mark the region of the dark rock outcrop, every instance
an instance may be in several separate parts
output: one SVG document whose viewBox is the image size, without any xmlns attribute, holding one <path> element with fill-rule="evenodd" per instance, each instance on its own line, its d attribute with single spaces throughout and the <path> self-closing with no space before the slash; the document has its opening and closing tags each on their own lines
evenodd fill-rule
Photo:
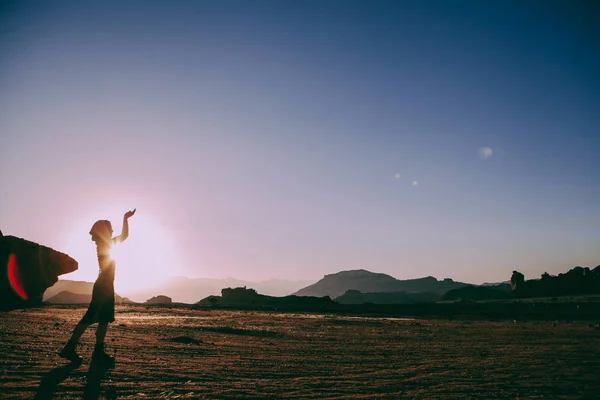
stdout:
<svg viewBox="0 0 600 400">
<path fill-rule="evenodd" d="M 58 276 L 72 272 L 78 269 L 77 261 L 65 254 L 45 246 L 20 238 L 12 236 L 4 236 L 0 235 L 0 265 L 2 270 L 0 274 L 0 309 L 11 309 L 41 304 L 44 291 L 58 281 Z"/>
<path fill-rule="evenodd" d="M 511 287 L 513 291 L 517 290 L 518 288 L 522 286 L 525 281 L 524 275 L 521 273 L 517 271 L 513 271 L 510 281 Z"/>
<path fill-rule="evenodd" d="M 170 297 L 162 295 L 158 295 L 146 300 L 144 304 L 151 305 L 161 305 L 172 304 L 172 300 Z"/>
<path fill-rule="evenodd" d="M 553 276 L 546 273 L 542 274 L 541 279 L 535 280 L 528 280 L 520 279 L 523 275 L 516 271 L 513 272 L 513 278 L 511 281 L 513 292 L 517 297 L 549 297 L 571 295 L 579 295 L 600 294 L 600 265 L 593 269 L 586 267 L 578 266 L 564 273 L 561 273 L 557 276 Z"/>
<path fill-rule="evenodd" d="M 199 306 L 225 306 L 248 307 L 317 307 L 337 304 L 329 296 L 322 297 L 300 296 L 290 295 L 292 296 L 276 297 L 258 294 L 254 289 L 248 289 L 245 287 L 238 288 L 226 288 L 221 290 L 222 296 L 209 296 L 201 300 L 196 304 Z"/>
</svg>

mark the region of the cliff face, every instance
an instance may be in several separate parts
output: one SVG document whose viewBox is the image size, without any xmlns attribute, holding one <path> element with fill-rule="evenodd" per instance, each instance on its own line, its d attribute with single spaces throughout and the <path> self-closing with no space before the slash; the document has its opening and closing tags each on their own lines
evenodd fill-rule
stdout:
<svg viewBox="0 0 600 400">
<path fill-rule="evenodd" d="M 69 273 L 78 269 L 78 262 L 66 254 L 57 251 L 45 246 L 20 238 L 12 236 L 4 236 L 0 233 L 0 309 L 11 309 L 40 304 L 45 290 L 57 281 L 59 275 Z"/>
<path fill-rule="evenodd" d="M 543 297 L 573 295 L 579 295 L 600 294 L 600 265 L 593 269 L 578 266 L 570 270 L 565 273 L 561 273 L 557 276 L 552 276 L 544 272 L 540 280 L 524 280 L 524 275 L 514 270 L 511 279 L 511 284 L 514 294 L 518 297 Z"/>
</svg>

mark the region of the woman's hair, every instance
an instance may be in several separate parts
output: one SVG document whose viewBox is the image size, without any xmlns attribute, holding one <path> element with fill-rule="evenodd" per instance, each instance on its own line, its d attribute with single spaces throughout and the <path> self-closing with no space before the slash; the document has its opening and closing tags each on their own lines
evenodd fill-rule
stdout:
<svg viewBox="0 0 600 400">
<path fill-rule="evenodd" d="M 96 242 L 101 241 L 108 242 L 111 240 L 112 230 L 112 226 L 109 220 L 99 220 L 93 225 L 89 233 L 92 237 L 92 240 Z"/>
</svg>

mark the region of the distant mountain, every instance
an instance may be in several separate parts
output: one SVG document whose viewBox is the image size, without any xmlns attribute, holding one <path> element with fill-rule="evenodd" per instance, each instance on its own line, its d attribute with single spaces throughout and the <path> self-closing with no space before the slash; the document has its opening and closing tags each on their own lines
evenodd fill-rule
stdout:
<svg viewBox="0 0 600 400">
<path fill-rule="evenodd" d="M 52 304 L 90 304 L 92 296 L 90 292 L 89 294 L 74 293 L 67 291 L 61 291 L 61 292 L 49 298 L 45 301 Z M 115 303 L 118 304 L 126 303 L 130 303 L 129 299 L 125 298 L 115 295 Z"/>
<path fill-rule="evenodd" d="M 91 301 L 91 294 L 78 294 L 66 291 L 63 291 L 44 301 L 54 304 L 89 304 Z"/>
<path fill-rule="evenodd" d="M 231 278 L 221 279 L 199 278 L 174 277 L 169 279 L 162 284 L 152 288 L 124 293 L 131 299 L 142 302 L 151 297 L 161 294 L 172 298 L 173 302 L 179 302 L 191 304 L 195 303 L 200 299 L 213 295 L 217 295 L 221 294 L 221 289 L 229 287 L 246 287 L 255 289 L 259 293 L 272 296 L 283 296 L 288 295 L 314 281 L 294 281 L 273 279 L 259 282 L 252 282 Z"/>
<path fill-rule="evenodd" d="M 361 269 L 359 270 L 343 271 L 338 273 L 327 275 L 322 279 L 316 283 L 299 290 L 293 295 L 304 296 L 318 296 L 316 297 L 329 296 L 332 298 L 337 298 L 345 293 L 349 290 L 356 290 L 362 293 L 399 292 L 405 292 L 409 293 L 420 292 L 429 292 L 437 294 L 442 294 L 450 290 L 466 286 L 466 283 L 456 282 L 451 279 L 445 279 L 440 281 L 433 277 L 405 280 L 399 280 L 388 275 L 379 273 L 375 273 Z"/>
<path fill-rule="evenodd" d="M 508 285 L 510 288 L 510 281 L 505 281 L 501 282 L 485 282 L 478 286 L 482 286 L 486 287 L 491 286 Z"/>
<path fill-rule="evenodd" d="M 68 292 L 72 294 L 80 294 L 91 295 L 93 287 L 93 283 L 84 281 L 79 281 L 67 280 L 59 279 L 54 285 L 50 287 L 44 292 L 43 299 L 45 301 L 55 296 L 59 293 L 64 292 Z"/>
<path fill-rule="evenodd" d="M 485 283 L 478 286 L 485 287 L 490 289 L 497 290 L 507 292 L 511 292 L 512 290 L 510 282 L 503 282 L 499 283 Z M 473 285 L 476 286 L 478 285 Z"/>
<path fill-rule="evenodd" d="M 161 305 L 172 304 L 172 300 L 170 297 L 162 295 L 158 295 L 158 296 L 153 297 L 145 301 L 144 304 L 151 305 Z"/>
<path fill-rule="evenodd" d="M 84 281 L 63 280 L 59 280 L 45 291 L 43 297 L 43 301 L 58 304 L 87 304 L 91 301 L 91 297 L 93 288 L 93 283 Z M 118 294 L 115 294 L 115 299 L 116 303 L 127 302 L 132 302 L 128 298 L 119 296 Z M 58 294 L 62 294 L 63 296 L 53 300 Z M 71 299 L 74 301 L 63 301 L 63 299 Z M 70 295 L 63 294 L 61 293 L 67 293 Z"/>
</svg>

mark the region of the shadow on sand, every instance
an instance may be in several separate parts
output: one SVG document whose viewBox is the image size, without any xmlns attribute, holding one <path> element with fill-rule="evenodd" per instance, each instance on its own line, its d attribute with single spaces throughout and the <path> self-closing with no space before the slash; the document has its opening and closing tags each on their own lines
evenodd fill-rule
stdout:
<svg viewBox="0 0 600 400">
<path fill-rule="evenodd" d="M 49 400 L 55 398 L 58 386 L 70 376 L 74 370 L 81 366 L 81 361 L 75 361 L 68 364 L 52 369 L 42 377 L 40 384 L 34 399 L 39 400 Z M 114 363 L 101 362 L 92 360 L 89 367 L 86 377 L 86 384 L 83 391 L 83 398 L 96 400 L 100 398 L 101 392 L 101 383 L 107 372 L 114 367 Z M 109 399 L 117 399 L 115 389 L 107 389 L 102 394 L 102 398 Z"/>
<path fill-rule="evenodd" d="M 105 362 L 92 360 L 89 367 L 86 379 L 86 384 L 84 388 L 83 398 L 93 400 L 100 398 L 101 386 L 101 382 L 102 380 L 110 369 L 114 368 L 114 362 Z M 112 388 L 109 388 L 102 393 L 102 398 L 107 399 L 117 399 L 116 391 Z"/>
<path fill-rule="evenodd" d="M 71 373 L 81 365 L 81 361 L 74 361 L 70 363 L 53 369 L 52 369 L 42 377 L 39 387 L 34 399 L 39 400 L 53 399 L 59 383 L 60 384 L 69 377 Z"/>
</svg>

